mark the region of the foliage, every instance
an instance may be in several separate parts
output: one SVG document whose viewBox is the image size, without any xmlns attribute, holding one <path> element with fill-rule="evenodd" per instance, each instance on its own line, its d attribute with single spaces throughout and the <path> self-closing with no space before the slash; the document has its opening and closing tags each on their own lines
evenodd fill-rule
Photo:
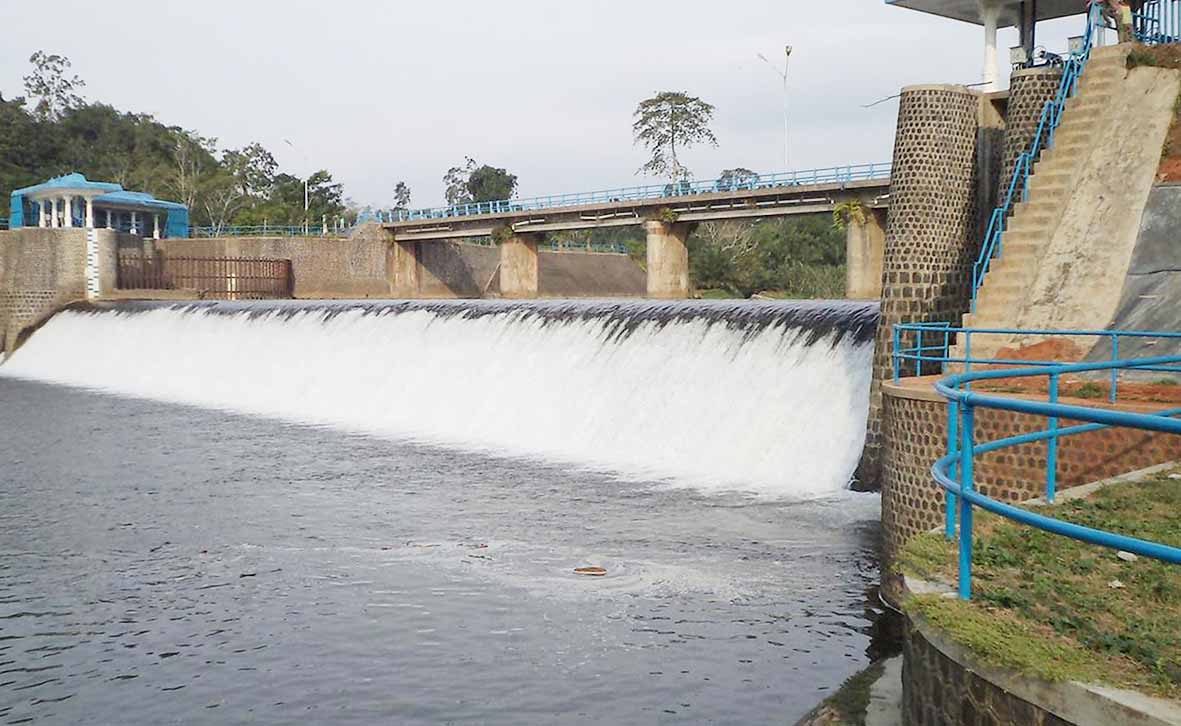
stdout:
<svg viewBox="0 0 1181 726">
<path fill-rule="evenodd" d="M 865 206 L 858 199 L 837 204 L 834 209 L 833 214 L 833 223 L 835 228 L 841 231 L 846 230 L 850 222 L 854 222 L 858 224 L 864 224 L 867 220 Z"/>
<path fill-rule="evenodd" d="M 690 96 L 683 92 L 665 91 L 640 102 L 634 114 L 633 133 L 635 143 L 643 145 L 652 156 L 636 173 L 667 178 L 674 182 L 690 179 L 693 174 L 682 165 L 678 157 L 678 147 L 684 149 L 703 142 L 717 147 L 717 140 L 710 127 L 715 107 L 699 98 Z"/>
<path fill-rule="evenodd" d="M 85 86 L 85 82 L 78 76 L 67 77 L 67 72 L 72 63 L 64 56 L 37 51 L 30 56 L 29 61 L 33 66 L 33 71 L 23 78 L 24 85 L 27 96 L 37 100 L 32 112 L 40 120 L 58 121 L 66 112 L 83 106 L 83 100 L 75 91 Z"/>
<path fill-rule="evenodd" d="M 731 221 L 702 224 L 689 239 L 691 276 L 697 288 L 723 290 L 744 298 L 763 291 L 781 291 L 792 297 L 839 298 L 844 296 L 845 272 L 845 237 L 821 216 L 803 216 L 794 218 L 765 220 L 752 223 Z"/>
<path fill-rule="evenodd" d="M 501 168 L 478 164 L 472 157 L 465 157 L 464 165 L 450 168 L 444 176 L 445 198 L 449 206 L 511 199 L 515 193 L 518 181 L 516 176 Z"/>
<path fill-rule="evenodd" d="M 0 217 L 10 216 L 8 192 L 75 170 L 96 181 L 112 181 L 130 189 L 181 202 L 189 206 L 193 225 L 222 227 L 231 224 L 301 224 L 304 219 L 303 179 L 280 173 L 275 157 L 257 142 L 238 149 L 219 151 L 216 139 L 193 130 L 164 126 L 148 114 L 125 113 L 101 102 L 85 103 L 76 93 L 85 84 L 78 76 L 68 77 L 69 59 L 39 52 L 32 56 L 33 72 L 25 78 L 26 93 L 37 102 L 31 110 L 23 97 L 7 101 L 0 95 L 0 191 Z M 346 213 L 340 185 L 333 182 L 330 172 L 322 170 L 309 178 L 309 220 L 317 225 L 323 215 L 332 218 Z"/>
<path fill-rule="evenodd" d="M 718 181 L 718 186 L 719 190 L 735 190 L 752 186 L 758 179 L 758 174 L 752 170 L 742 167 L 723 170 Z"/>
<path fill-rule="evenodd" d="M 1096 680 L 1174 698 L 1181 694 L 1181 632 L 1175 625 L 1181 617 L 1181 573 L 1175 565 L 1146 558 L 1125 563 L 1112 551 L 982 513 L 977 517 L 973 551 L 974 599 L 969 602 L 931 602 L 920 600 L 907 608 L 916 608 L 955 638 L 995 663 L 1053 678 Z M 1108 486 L 1087 497 L 1035 510 L 1063 521 L 1181 547 L 1181 529 L 1177 525 L 1177 512 L 1181 504 L 1181 486 L 1165 472 L 1150 480 Z M 907 544 L 902 555 L 902 570 L 929 580 L 952 582 L 956 575 L 956 548 L 938 533 L 921 535 Z"/>
<path fill-rule="evenodd" d="M 394 202 L 393 209 L 396 211 L 403 211 L 409 209 L 411 202 L 411 191 L 408 185 L 403 181 L 398 181 L 395 186 L 394 191 Z"/>
</svg>

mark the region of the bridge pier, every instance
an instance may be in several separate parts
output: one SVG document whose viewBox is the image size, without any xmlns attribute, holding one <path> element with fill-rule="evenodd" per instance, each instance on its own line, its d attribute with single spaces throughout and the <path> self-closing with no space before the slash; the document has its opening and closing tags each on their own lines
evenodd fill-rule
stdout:
<svg viewBox="0 0 1181 726">
<path fill-rule="evenodd" d="M 518 299 L 538 298 L 539 288 L 539 280 L 538 243 L 544 238 L 543 234 L 516 233 L 504 240 L 500 245 L 500 292 L 503 298 Z"/>
<path fill-rule="evenodd" d="M 391 293 L 394 297 L 410 299 L 418 298 L 420 294 L 420 268 L 418 251 L 419 243 L 414 241 L 394 241 L 389 244 L 387 255 L 387 273 L 390 279 Z"/>
<path fill-rule="evenodd" d="M 886 210 L 867 208 L 864 212 L 864 220 L 859 220 L 850 216 L 846 228 L 846 299 L 870 299 L 877 300 L 881 298 L 883 265 L 885 244 Z"/>
<path fill-rule="evenodd" d="M 689 271 L 687 239 L 695 224 L 689 223 L 670 223 L 657 220 L 649 220 L 644 223 L 644 228 L 647 234 L 647 293 L 649 298 L 670 299 L 685 299 L 689 297 Z"/>
</svg>

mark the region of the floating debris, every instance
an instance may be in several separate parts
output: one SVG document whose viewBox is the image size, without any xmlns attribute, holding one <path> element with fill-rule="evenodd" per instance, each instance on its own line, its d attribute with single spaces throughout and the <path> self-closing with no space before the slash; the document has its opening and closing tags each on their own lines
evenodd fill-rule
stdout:
<svg viewBox="0 0 1181 726">
<path fill-rule="evenodd" d="M 607 572 L 606 568 L 590 566 L 591 567 L 583 567 L 575 568 L 574 572 L 579 575 L 587 576 L 600 577 L 606 576 Z"/>
</svg>

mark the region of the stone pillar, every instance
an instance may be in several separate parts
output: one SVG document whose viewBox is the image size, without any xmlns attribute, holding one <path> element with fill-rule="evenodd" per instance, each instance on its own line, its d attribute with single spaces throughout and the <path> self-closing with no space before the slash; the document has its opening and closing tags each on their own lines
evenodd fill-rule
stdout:
<svg viewBox="0 0 1181 726">
<path fill-rule="evenodd" d="M 63 217 L 64 227 L 69 228 L 73 228 L 73 213 L 72 198 L 68 196 L 64 198 L 63 205 Z"/>
<path fill-rule="evenodd" d="M 687 239 L 694 225 L 685 223 L 670 223 L 657 220 L 649 220 L 644 223 L 644 228 L 647 234 L 647 294 L 648 298 L 671 299 L 684 299 L 690 296 Z"/>
<path fill-rule="evenodd" d="M 387 268 L 391 286 L 391 292 L 394 297 L 412 299 L 420 296 L 420 282 L 419 243 L 412 241 L 396 241 L 389 244 L 387 255 Z"/>
<path fill-rule="evenodd" d="M 500 243 L 500 263 L 499 267 L 500 291 L 503 297 L 513 299 L 537 298 L 539 288 L 539 267 L 537 245 L 544 235 L 517 233 Z"/>
<path fill-rule="evenodd" d="M 1061 82 L 1062 68 L 1040 67 L 1014 71 L 1011 78 L 1005 125 L 1003 160 L 998 182 L 997 199 L 1002 201 L 1012 177 L 1018 157 L 1029 148 L 1035 134 L 1046 103 L 1054 98 Z"/>
<path fill-rule="evenodd" d="M 976 173 L 980 95 L 962 86 L 935 85 L 905 87 L 900 96 L 884 254 L 881 317 L 876 339 L 866 445 L 858 475 L 863 485 L 881 484 L 884 490 L 889 482 L 879 479 L 881 448 L 881 382 L 892 375 L 892 333 L 894 324 L 908 322 L 947 322 L 959 325 L 967 308 L 971 287 L 971 269 L 979 247 Z"/>
<path fill-rule="evenodd" d="M 876 300 L 881 298 L 886 218 L 885 210 L 866 208 L 864 212 L 864 220 L 849 219 L 846 228 L 846 299 L 867 299 Z"/>
</svg>

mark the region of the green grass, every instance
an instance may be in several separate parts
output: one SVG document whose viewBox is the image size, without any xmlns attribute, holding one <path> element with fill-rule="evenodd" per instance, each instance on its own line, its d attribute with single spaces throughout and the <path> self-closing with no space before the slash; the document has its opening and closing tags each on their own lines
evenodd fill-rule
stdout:
<svg viewBox="0 0 1181 726">
<path fill-rule="evenodd" d="M 1087 382 L 1069 391 L 1068 395 L 1076 398 L 1091 399 L 1100 398 L 1106 395 L 1106 391 L 1099 384 L 1092 382 Z"/>
<path fill-rule="evenodd" d="M 968 603 L 927 596 L 911 598 L 906 608 L 920 613 L 989 662 L 1054 680 L 1073 679 L 1132 688 L 1171 698 L 1181 698 L 1181 567 L 1145 558 L 1132 562 L 1121 561 L 1115 552 L 978 513 L 973 561 L 973 600 Z M 1050 516 L 1087 526 L 1181 547 L 1181 481 L 1163 477 L 1104 488 L 1086 499 L 1035 509 Z M 915 537 L 900 555 L 899 566 L 908 575 L 952 584 L 956 578 L 956 546 L 937 533 Z"/>
</svg>

